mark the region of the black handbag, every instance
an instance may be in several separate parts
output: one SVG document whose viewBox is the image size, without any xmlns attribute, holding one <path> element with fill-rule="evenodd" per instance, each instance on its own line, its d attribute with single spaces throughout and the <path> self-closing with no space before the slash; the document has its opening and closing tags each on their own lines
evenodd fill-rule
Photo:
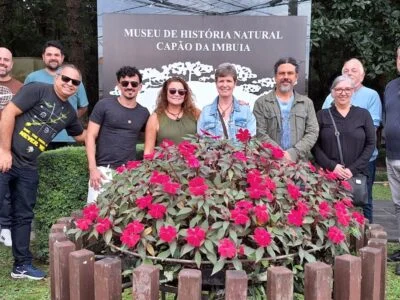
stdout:
<svg viewBox="0 0 400 300">
<path fill-rule="evenodd" d="M 357 174 L 354 174 L 353 177 L 348 180 L 352 187 L 352 198 L 354 206 L 363 206 L 367 204 L 368 202 L 367 176 L 361 173 Z M 344 165 L 342 149 L 339 137 L 341 133 L 337 129 L 333 116 L 329 108 L 328 110 L 329 114 L 333 123 L 335 134 L 337 141 L 340 158 L 341 163 L 344 167 Z"/>
</svg>

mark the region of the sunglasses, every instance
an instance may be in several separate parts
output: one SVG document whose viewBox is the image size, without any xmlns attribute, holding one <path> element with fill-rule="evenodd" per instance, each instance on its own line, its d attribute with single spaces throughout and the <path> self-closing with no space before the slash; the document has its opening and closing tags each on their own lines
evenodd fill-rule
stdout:
<svg viewBox="0 0 400 300">
<path fill-rule="evenodd" d="M 136 81 L 122 81 L 120 82 L 121 86 L 125 88 L 129 86 L 130 83 L 131 87 L 135 88 L 139 86 L 140 83 Z"/>
<path fill-rule="evenodd" d="M 179 95 L 182 96 L 186 95 L 187 91 L 188 90 L 182 89 L 180 89 L 178 90 L 174 88 L 170 88 L 172 89 L 168 89 L 169 94 L 174 95 L 178 92 Z"/>
<path fill-rule="evenodd" d="M 67 83 L 71 81 L 71 83 L 75 86 L 79 86 L 81 82 L 80 80 L 73 79 L 65 75 L 61 75 L 61 80 L 65 83 Z"/>
</svg>

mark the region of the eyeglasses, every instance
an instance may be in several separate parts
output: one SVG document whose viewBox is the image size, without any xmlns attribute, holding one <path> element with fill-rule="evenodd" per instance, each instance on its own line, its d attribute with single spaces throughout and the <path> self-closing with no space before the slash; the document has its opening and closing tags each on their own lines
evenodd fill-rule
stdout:
<svg viewBox="0 0 400 300">
<path fill-rule="evenodd" d="M 65 83 L 67 83 L 71 81 L 71 83 L 75 86 L 79 86 L 81 82 L 80 80 L 73 79 L 65 75 L 61 75 L 61 80 Z"/>
<path fill-rule="evenodd" d="M 350 94 L 353 90 L 353 88 L 334 88 L 334 91 L 339 94 L 345 93 L 346 94 Z"/>
<path fill-rule="evenodd" d="M 120 83 L 122 87 L 126 88 L 127 87 L 130 85 L 131 85 L 131 87 L 135 88 L 139 86 L 140 83 L 136 81 L 121 81 Z"/>
<path fill-rule="evenodd" d="M 188 90 L 182 89 L 178 89 L 178 90 L 174 88 L 170 88 L 172 89 L 168 89 L 169 94 L 174 95 L 178 92 L 179 95 L 182 96 L 186 95 L 187 91 Z"/>
</svg>

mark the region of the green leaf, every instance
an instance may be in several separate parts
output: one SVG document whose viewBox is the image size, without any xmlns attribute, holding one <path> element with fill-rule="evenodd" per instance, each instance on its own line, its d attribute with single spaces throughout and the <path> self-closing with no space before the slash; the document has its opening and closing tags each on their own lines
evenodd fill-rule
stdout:
<svg viewBox="0 0 400 300">
<path fill-rule="evenodd" d="M 193 250 L 194 248 L 194 247 L 188 244 L 187 244 L 183 246 L 182 249 L 180 257 L 184 256 L 187 253 Z"/>
<path fill-rule="evenodd" d="M 256 251 L 255 254 L 256 258 L 255 261 L 257 262 L 261 260 L 265 252 L 263 247 L 259 247 Z"/>
<path fill-rule="evenodd" d="M 177 248 L 177 243 L 175 239 L 174 241 L 172 241 L 169 245 L 170 248 L 169 249 L 172 256 L 174 256 L 175 252 Z"/>
<path fill-rule="evenodd" d="M 212 274 L 210 275 L 213 275 L 223 269 L 223 268 L 225 264 L 225 260 L 221 258 L 216 264 L 215 263 L 212 271 Z"/>
<path fill-rule="evenodd" d="M 232 240 L 237 244 L 237 233 L 233 230 L 229 230 L 229 235 Z"/>
<path fill-rule="evenodd" d="M 242 270 L 242 264 L 240 260 L 238 259 L 234 259 L 232 260 L 233 266 L 234 266 L 236 270 Z"/>
<path fill-rule="evenodd" d="M 212 253 L 213 251 L 214 253 L 214 248 L 213 244 L 210 240 L 206 240 L 205 243 L 205 247 L 208 251 Z"/>
<path fill-rule="evenodd" d="M 217 257 L 215 253 L 210 253 L 209 251 L 206 255 L 208 260 L 214 265 L 217 263 Z"/>
<path fill-rule="evenodd" d="M 167 250 L 162 252 L 157 255 L 158 258 L 164 259 L 168 257 L 168 255 L 169 257 L 171 253 L 169 249 Z"/>
<path fill-rule="evenodd" d="M 202 259 L 201 260 L 201 255 L 199 250 L 198 249 L 195 253 L 195 261 L 198 268 L 200 268 Z"/>
<path fill-rule="evenodd" d="M 178 216 L 190 213 L 192 212 L 192 208 L 188 207 L 183 207 L 185 208 L 180 209 L 178 213 L 177 214 Z"/>
<path fill-rule="evenodd" d="M 112 238 L 112 230 L 110 229 L 106 231 L 103 236 L 104 240 L 107 245 L 109 244 Z"/>
</svg>

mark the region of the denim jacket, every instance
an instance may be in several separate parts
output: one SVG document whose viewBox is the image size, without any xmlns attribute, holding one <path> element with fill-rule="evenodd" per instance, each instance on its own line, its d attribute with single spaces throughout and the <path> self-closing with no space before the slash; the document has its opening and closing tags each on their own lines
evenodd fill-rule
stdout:
<svg viewBox="0 0 400 300">
<path fill-rule="evenodd" d="M 243 105 L 239 104 L 238 100 L 234 96 L 233 101 L 233 109 L 229 119 L 227 128 L 229 139 L 236 140 L 236 134 L 240 128 L 244 129 L 248 129 L 251 135 L 254 136 L 256 133 L 256 120 L 251 110 L 249 105 L 245 104 Z M 222 137 L 224 136 L 223 128 L 221 122 L 218 112 L 218 96 L 212 103 L 204 107 L 199 118 L 197 125 L 197 131 L 199 135 L 204 135 L 206 132 L 212 135 Z"/>
</svg>

